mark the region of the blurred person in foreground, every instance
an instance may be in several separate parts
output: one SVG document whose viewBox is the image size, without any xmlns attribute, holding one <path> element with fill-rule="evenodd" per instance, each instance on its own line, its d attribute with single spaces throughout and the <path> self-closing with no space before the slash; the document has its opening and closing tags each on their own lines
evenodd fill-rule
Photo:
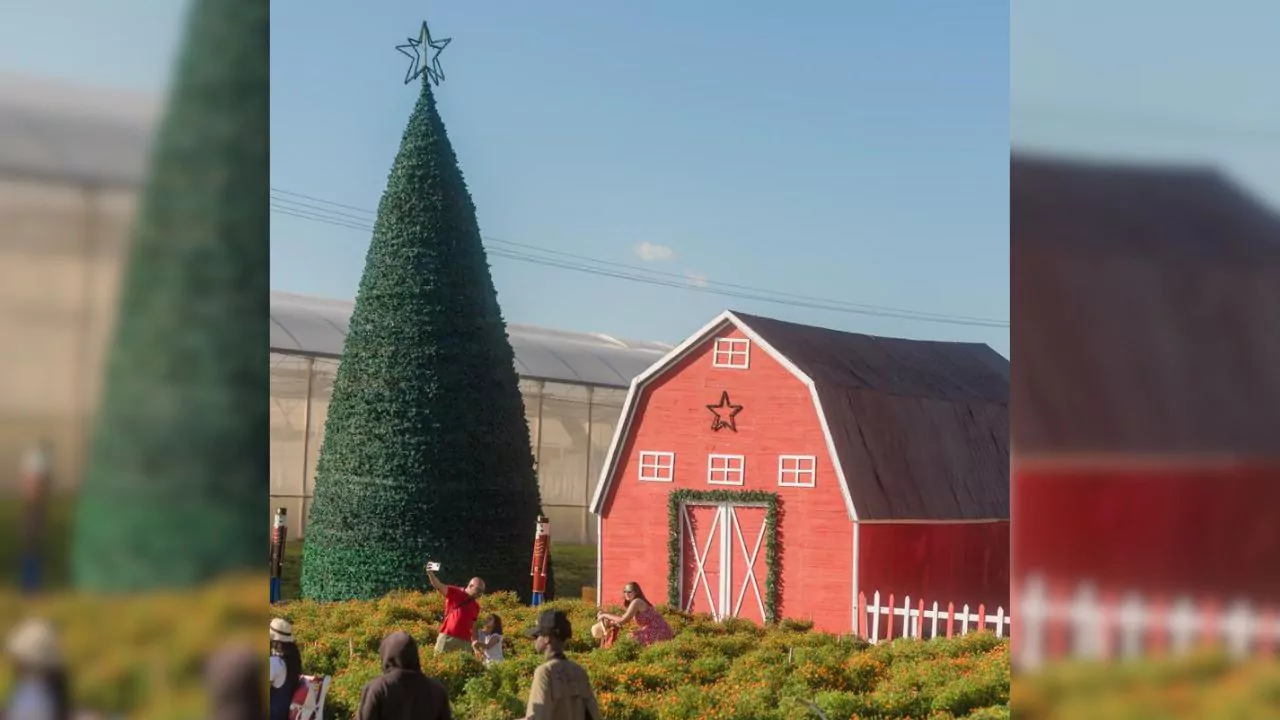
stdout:
<svg viewBox="0 0 1280 720">
<path fill-rule="evenodd" d="M 51 492 L 50 464 L 47 443 L 41 442 L 33 446 L 23 458 L 19 474 L 23 505 L 23 511 L 20 526 L 20 539 L 21 557 L 19 587 L 24 594 L 33 594 L 39 591 L 43 581 L 43 541 L 46 533 L 48 509 Z"/>
<path fill-rule="evenodd" d="M 383 674 L 366 684 L 362 691 L 356 720 L 450 720 L 452 716 L 447 692 L 440 682 L 423 674 L 417 644 L 408 633 L 398 631 L 387 636 L 382 642 L 380 649 Z"/>
<path fill-rule="evenodd" d="M 439 580 L 429 565 L 426 572 L 430 584 L 445 597 L 445 613 L 435 647 L 436 654 L 452 651 L 471 652 L 472 643 L 476 638 L 475 625 L 480 613 L 479 598 L 483 596 L 486 588 L 485 581 L 479 577 L 472 577 L 465 589 L 445 584 Z"/>
<path fill-rule="evenodd" d="M 29 619 L 19 624 L 9 637 L 6 649 L 16 669 L 16 677 L 11 698 L 3 714 L 4 720 L 67 720 L 71 717 L 68 679 L 55 628 L 47 620 Z"/>
<path fill-rule="evenodd" d="M 207 680 L 211 697 L 211 717 L 215 720 L 264 720 L 267 715 L 261 689 L 261 678 L 262 668 L 260 658 L 251 647 L 232 647 L 214 654 L 207 667 Z"/>
<path fill-rule="evenodd" d="M 539 615 L 537 624 L 526 633 L 535 640 L 535 648 L 547 660 L 536 669 L 532 683 L 526 713 L 526 720 L 601 720 L 601 712 L 587 673 L 580 665 L 567 659 L 564 654 L 565 643 L 572 635 L 571 623 L 562 611 L 546 610 Z"/>
</svg>

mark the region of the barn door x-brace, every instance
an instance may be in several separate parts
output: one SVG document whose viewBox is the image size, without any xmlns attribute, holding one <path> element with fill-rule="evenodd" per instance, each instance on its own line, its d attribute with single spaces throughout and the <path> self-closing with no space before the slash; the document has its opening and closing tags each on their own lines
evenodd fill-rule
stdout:
<svg viewBox="0 0 1280 720">
<path fill-rule="evenodd" d="M 681 506 L 681 524 L 682 570 L 681 589 L 682 609 L 687 612 L 707 611 L 718 621 L 728 617 L 746 616 L 758 620 L 765 619 L 765 604 L 757 576 L 767 527 L 764 517 L 766 509 L 764 505 L 729 503 L 687 503 Z M 744 533 L 742 517 L 758 522 L 758 531 Z M 694 519 L 695 510 L 702 520 L 710 516 L 709 526 L 704 530 Z M 749 528 L 754 529 L 757 522 L 748 522 Z M 748 604 L 744 614 L 744 601 L 755 600 Z M 692 565 L 692 575 L 685 569 Z"/>
</svg>

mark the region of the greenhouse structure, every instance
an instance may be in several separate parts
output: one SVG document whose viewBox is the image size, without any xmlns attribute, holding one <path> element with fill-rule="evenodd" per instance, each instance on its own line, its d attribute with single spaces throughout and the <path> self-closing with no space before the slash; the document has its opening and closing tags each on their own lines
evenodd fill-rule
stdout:
<svg viewBox="0 0 1280 720">
<path fill-rule="evenodd" d="M 48 445 L 53 483 L 64 490 L 76 483 L 83 470 L 89 429 L 99 393 L 104 356 L 115 314 L 123 261 L 138 190 L 143 181 L 149 141 L 161 105 L 156 97 L 69 85 L 44 78 L 0 74 L 0 331 L 8 343 L 0 379 L 0 496 L 13 490 L 19 460 L 26 449 L 41 441 Z"/>
<path fill-rule="evenodd" d="M 20 457 L 37 441 L 49 444 L 54 483 L 68 490 L 81 478 L 93 416 L 97 405 L 106 350 L 113 324 L 136 200 L 145 177 L 150 137 L 162 107 L 158 97 L 72 86 L 40 78 L 0 74 L 0 330 L 10 343 L 0 375 L 0 496 L 12 492 Z M 510 330 L 545 506 L 556 542 L 594 543 L 594 517 L 586 510 L 630 380 L 671 349 L 662 343 L 629 342 L 610 337 L 512 325 Z M 303 534 L 327 406 L 353 303 L 273 293 L 271 297 L 271 506 L 289 508 L 291 538 Z"/>
<path fill-rule="evenodd" d="M 553 543 L 595 544 L 598 520 L 588 509 L 631 380 L 671 350 L 671 346 L 655 342 L 633 342 L 597 334 L 575 333 L 510 323 L 508 333 L 515 355 L 545 511 L 551 522 Z M 323 436 L 325 417 L 353 303 L 275 292 L 271 295 L 271 506 L 288 508 L 291 537 L 305 536 L 305 520 L 314 488 L 315 466 Z"/>
</svg>

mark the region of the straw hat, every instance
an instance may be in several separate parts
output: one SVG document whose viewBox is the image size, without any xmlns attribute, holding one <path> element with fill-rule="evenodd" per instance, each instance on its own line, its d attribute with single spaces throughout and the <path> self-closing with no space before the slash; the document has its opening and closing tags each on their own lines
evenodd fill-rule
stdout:
<svg viewBox="0 0 1280 720">
<path fill-rule="evenodd" d="M 36 619 L 29 619 L 17 626 L 9 636 L 7 644 L 7 651 L 17 663 L 34 668 L 49 669 L 61 667 L 62 661 L 56 630 L 48 621 Z"/>
<path fill-rule="evenodd" d="M 294 641 L 292 624 L 281 618 L 274 618 L 270 624 L 270 640 L 288 643 L 293 643 Z"/>
</svg>

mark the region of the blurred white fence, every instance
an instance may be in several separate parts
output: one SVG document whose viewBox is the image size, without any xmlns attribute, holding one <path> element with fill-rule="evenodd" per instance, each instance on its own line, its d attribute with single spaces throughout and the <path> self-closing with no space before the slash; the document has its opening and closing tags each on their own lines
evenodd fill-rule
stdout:
<svg viewBox="0 0 1280 720">
<path fill-rule="evenodd" d="M 1013 660 L 1018 669 L 1035 670 L 1050 660 L 1068 657 L 1099 660 L 1182 654 L 1197 647 L 1224 646 L 1234 659 L 1242 659 L 1252 653 L 1271 654 L 1280 649 L 1280 614 L 1273 608 L 1259 608 L 1241 600 L 1228 604 L 1182 597 L 1167 603 L 1133 594 L 1101 594 L 1093 584 L 1083 582 L 1065 590 L 1052 590 L 1042 577 L 1032 576 L 1017 598 L 1018 626 L 1013 636 Z"/>
</svg>

